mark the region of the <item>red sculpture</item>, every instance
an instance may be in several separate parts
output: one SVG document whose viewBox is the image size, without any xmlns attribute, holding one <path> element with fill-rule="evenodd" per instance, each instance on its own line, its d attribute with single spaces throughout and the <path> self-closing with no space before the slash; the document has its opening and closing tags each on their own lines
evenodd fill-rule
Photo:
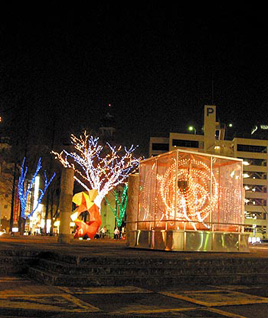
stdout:
<svg viewBox="0 0 268 318">
<path fill-rule="evenodd" d="M 88 238 L 93 239 L 99 228 L 101 224 L 101 218 L 98 206 L 94 202 L 95 197 L 96 199 L 97 194 L 97 190 L 90 190 L 88 195 L 84 192 L 77 193 L 73 198 L 73 202 L 76 203 L 77 207 L 75 214 L 74 212 L 75 219 L 74 221 L 77 227 L 74 237 L 75 238 L 83 237 L 87 236 Z M 90 222 L 85 222 L 78 219 L 78 217 L 83 211 L 88 211 L 90 215 Z"/>
</svg>

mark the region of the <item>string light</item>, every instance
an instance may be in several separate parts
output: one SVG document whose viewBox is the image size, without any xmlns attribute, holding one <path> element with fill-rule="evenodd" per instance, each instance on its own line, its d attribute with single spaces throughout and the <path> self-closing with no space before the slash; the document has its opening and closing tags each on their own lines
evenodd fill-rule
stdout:
<svg viewBox="0 0 268 318">
<path fill-rule="evenodd" d="M 169 167 L 163 176 L 158 175 L 158 179 L 160 182 L 160 192 L 162 200 L 166 208 L 165 217 L 167 219 L 175 219 L 188 220 L 196 231 L 196 229 L 194 222 L 202 222 L 206 227 L 210 227 L 204 223 L 210 212 L 214 210 L 218 200 L 218 184 L 213 173 L 210 169 L 204 162 L 191 158 L 179 160 L 177 164 L 175 163 Z M 177 192 L 177 209 L 175 209 L 176 195 Z M 210 180 L 212 188 L 210 190 Z M 176 181 L 177 179 L 178 186 L 176 186 Z M 178 213 L 175 215 L 175 210 Z"/>
<path fill-rule="evenodd" d="M 18 185 L 18 191 L 21 207 L 21 217 L 25 219 L 26 218 L 25 213 L 27 204 L 28 196 L 32 189 L 35 183 L 38 174 L 42 167 L 41 164 L 41 158 L 39 158 L 35 172 L 27 188 L 25 183 L 28 170 L 27 166 L 24 168 L 26 158 L 24 158 L 22 163 L 21 170 L 21 174 L 19 178 Z M 27 216 L 27 218 L 30 218 L 36 211 L 43 198 L 44 194 L 46 193 L 47 189 L 54 178 L 56 174 L 54 173 L 50 179 L 48 180 L 47 178 L 46 171 L 44 171 L 44 190 L 43 190 L 39 188 L 40 195 L 39 196 L 35 203 L 35 205 L 32 210 Z"/>
<path fill-rule="evenodd" d="M 116 221 L 119 228 L 122 224 L 122 222 L 126 212 L 127 200 L 127 195 L 128 185 L 126 184 L 121 195 L 121 197 L 119 191 L 116 191 L 116 189 L 113 193 L 115 198 L 115 204 L 114 209 L 111 205 L 105 197 L 107 204 L 112 211 L 115 216 Z M 119 197 L 119 195 L 120 196 L 120 200 Z M 119 211 L 119 216 L 118 214 Z"/>
<path fill-rule="evenodd" d="M 227 231 L 238 231 L 237 224 L 241 224 L 243 211 L 243 194 L 241 185 L 243 181 L 242 172 L 242 162 L 221 158 L 211 156 L 210 158 L 200 155 L 182 152 L 176 150 L 167 154 L 152 158 L 142 162 L 139 169 L 140 183 L 138 223 L 138 228 L 143 230 L 160 229 L 190 229 L 197 230 L 206 229 L 210 230 L 212 223 L 215 228 Z"/>
<path fill-rule="evenodd" d="M 70 168 L 74 169 L 75 173 L 74 177 L 76 181 L 88 191 L 91 189 L 95 189 L 99 192 L 94 202 L 100 208 L 102 201 L 106 194 L 118 185 L 124 183 L 129 174 L 135 171 L 138 167 L 141 158 L 134 158 L 133 153 L 137 147 L 132 146 L 128 149 L 122 146 L 116 147 L 111 146 L 108 142 L 105 147 L 99 145 L 99 138 L 87 135 L 86 131 L 79 138 L 71 134 L 71 142 L 75 149 L 74 153 L 64 150 L 60 153 L 52 152 L 65 168 Z"/>
<path fill-rule="evenodd" d="M 145 222 L 143 226 L 152 226 L 151 221 L 154 220 L 155 227 L 170 226 L 174 226 L 174 220 L 178 220 L 176 227 L 184 226 L 185 222 L 189 224 L 196 231 L 196 223 L 201 223 L 207 228 L 211 227 L 206 223 L 210 214 L 214 212 L 217 207 L 219 195 L 219 186 L 211 168 L 206 163 L 191 156 L 191 158 L 182 158 L 178 160 L 176 156 L 167 155 L 170 157 L 161 159 L 155 158 L 140 165 L 140 182 L 143 185 L 140 192 L 140 198 L 139 219 Z"/>
</svg>

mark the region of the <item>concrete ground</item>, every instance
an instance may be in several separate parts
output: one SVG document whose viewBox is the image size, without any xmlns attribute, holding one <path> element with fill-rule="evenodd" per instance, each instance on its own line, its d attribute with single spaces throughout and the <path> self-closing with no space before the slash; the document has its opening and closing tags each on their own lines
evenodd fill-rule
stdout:
<svg viewBox="0 0 268 318">
<path fill-rule="evenodd" d="M 31 280 L 27 277 L 3 276 L 0 279 L 0 317 L 123 317 L 200 317 L 213 317 L 217 318 L 226 317 L 240 318 L 245 317 L 250 318 L 254 317 L 263 318 L 268 318 L 268 286 L 264 285 L 252 286 L 223 285 L 219 286 L 182 286 L 174 288 L 163 288 L 159 286 L 153 290 L 134 286 L 106 287 L 61 287 L 44 285 Z M 116 255 L 121 258 L 126 255 L 129 257 L 138 255 L 152 258 L 161 255 L 168 258 L 179 257 L 214 257 L 209 253 L 168 253 L 164 252 L 127 249 L 124 241 L 105 240 L 83 241 L 74 241 L 69 245 L 59 245 L 55 238 L 43 237 L 31 237 L 25 238 L 15 237 L 0 237 L 0 251 L 8 248 L 13 249 L 59 250 L 63 253 L 70 253 L 83 256 L 90 255 Z M 268 249 L 264 244 L 251 247 L 249 254 L 222 254 L 221 257 L 253 257 L 268 258 Z"/>
</svg>

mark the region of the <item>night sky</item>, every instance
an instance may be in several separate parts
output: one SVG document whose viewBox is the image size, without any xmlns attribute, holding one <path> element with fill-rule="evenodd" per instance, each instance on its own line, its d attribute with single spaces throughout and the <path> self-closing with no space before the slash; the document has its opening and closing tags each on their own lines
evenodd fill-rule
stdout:
<svg viewBox="0 0 268 318">
<path fill-rule="evenodd" d="M 73 2 L 68 6 L 60 1 L 46 2 L 19 7 L 13 3 L 9 8 L 1 8 L 0 27 L 0 112 L 3 119 L 1 126 L 2 134 L 12 132 L 22 136 L 26 129 L 28 138 L 38 143 L 51 144 L 53 132 L 57 144 L 69 138 L 70 133 L 80 134 L 84 129 L 96 131 L 110 104 L 112 113 L 115 117 L 119 141 L 125 144 L 139 144 L 143 155 L 147 155 L 150 136 L 166 135 L 170 132 L 187 132 L 187 125 L 194 124 L 200 132 L 203 121 L 203 107 L 207 104 L 217 104 L 218 120 L 227 123 L 231 121 L 234 125 L 233 131 L 236 135 L 248 133 L 255 123 L 268 123 L 267 108 L 268 100 L 268 13 L 266 9 L 244 3 L 242 7 L 216 3 L 212 5 L 181 4 L 170 1 L 146 1 L 138 2 L 101 1 L 95 3 L 79 1 Z"/>
</svg>

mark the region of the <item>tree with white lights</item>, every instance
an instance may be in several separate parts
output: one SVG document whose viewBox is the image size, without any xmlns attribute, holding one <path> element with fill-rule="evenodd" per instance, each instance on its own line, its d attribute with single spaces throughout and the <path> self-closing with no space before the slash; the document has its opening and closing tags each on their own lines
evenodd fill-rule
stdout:
<svg viewBox="0 0 268 318">
<path fill-rule="evenodd" d="M 124 183 L 129 174 L 133 172 L 137 169 L 141 158 L 136 158 L 132 155 L 136 148 L 132 145 L 129 149 L 120 147 L 113 147 L 108 143 L 104 146 L 100 146 L 98 137 L 89 136 L 85 131 L 82 136 L 78 137 L 71 135 L 71 142 L 74 147 L 75 151 L 71 152 L 64 150 L 60 153 L 52 152 L 65 168 L 73 168 L 75 172 L 74 179 L 88 191 L 93 189 L 97 190 L 98 195 L 93 202 L 100 208 L 101 203 L 106 194 L 120 184 Z"/>
</svg>

